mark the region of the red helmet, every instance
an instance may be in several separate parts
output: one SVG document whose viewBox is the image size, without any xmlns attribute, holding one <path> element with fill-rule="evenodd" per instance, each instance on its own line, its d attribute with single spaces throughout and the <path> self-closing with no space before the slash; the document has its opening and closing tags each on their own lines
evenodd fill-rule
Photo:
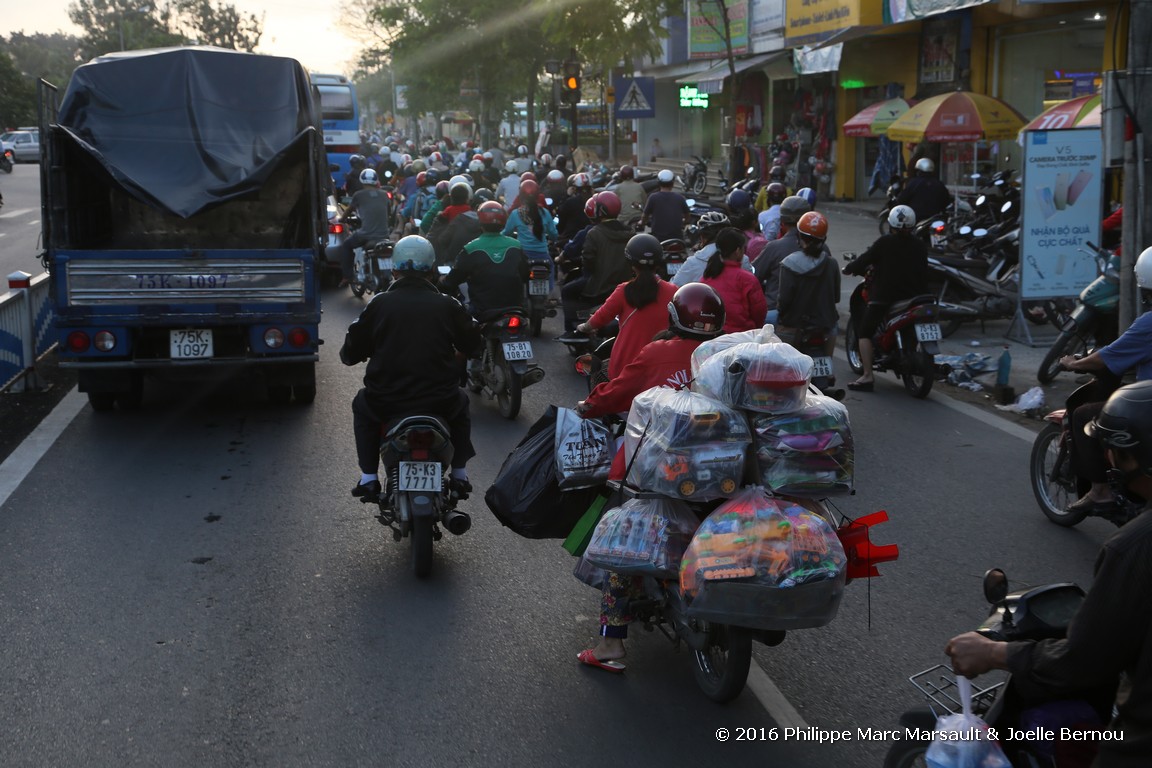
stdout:
<svg viewBox="0 0 1152 768">
<path fill-rule="evenodd" d="M 786 177 L 786 168 L 782 165 L 778 164 L 772 166 L 769 171 L 769 179 L 775 181 L 783 181 Z"/>
<path fill-rule="evenodd" d="M 584 207 L 584 214 L 589 220 L 594 219 L 595 213 L 595 194 L 586 200 Z"/>
<path fill-rule="evenodd" d="M 489 201 L 480 205 L 477 211 L 478 220 L 483 229 L 490 232 L 502 230 L 506 223 L 507 219 L 507 212 L 501 203 L 494 201 Z"/>
<path fill-rule="evenodd" d="M 482 163 L 483 161 L 483 155 L 479 153 L 472 155 L 471 161 L 478 161 Z"/>
<path fill-rule="evenodd" d="M 623 165 L 619 170 L 619 178 L 623 180 L 629 180 L 634 178 L 634 168 L 629 165 Z"/>
<path fill-rule="evenodd" d="M 437 197 L 442 197 L 448 194 L 450 190 L 449 183 L 447 180 L 442 180 L 437 182 L 434 189 Z"/>
<path fill-rule="evenodd" d="M 787 195 L 787 189 L 783 183 L 777 182 L 771 182 L 766 188 L 766 197 L 769 204 L 773 205 L 781 203 Z"/>
<path fill-rule="evenodd" d="M 698 336 L 711 338 L 722 334 L 725 318 L 725 312 L 722 300 L 712 287 L 703 283 L 693 282 L 680 287 L 674 294 L 668 306 L 671 327 Z"/>
<path fill-rule="evenodd" d="M 596 220 L 607 219 L 614 219 L 620 216 L 622 205 L 620 199 L 616 193 L 609 191 L 603 191 L 593 196 L 594 203 L 593 210 L 595 215 L 591 217 Z"/>
<path fill-rule="evenodd" d="M 537 181 L 536 175 L 530 171 L 526 171 L 520 175 L 521 182 L 528 180 L 535 182 Z"/>
<path fill-rule="evenodd" d="M 416 181 L 418 186 L 422 187 L 426 185 L 427 179 L 427 173 L 424 171 L 420 171 L 416 176 Z"/>
<path fill-rule="evenodd" d="M 815 211 L 811 211 L 801 216 L 797 224 L 797 231 L 799 235 L 810 239 L 823 241 L 827 239 L 828 227 L 828 223 L 826 217 L 820 213 Z"/>
<path fill-rule="evenodd" d="M 519 186 L 519 194 L 522 201 L 531 200 L 535 200 L 539 192 L 539 186 L 533 178 L 528 178 L 522 180 Z"/>
</svg>

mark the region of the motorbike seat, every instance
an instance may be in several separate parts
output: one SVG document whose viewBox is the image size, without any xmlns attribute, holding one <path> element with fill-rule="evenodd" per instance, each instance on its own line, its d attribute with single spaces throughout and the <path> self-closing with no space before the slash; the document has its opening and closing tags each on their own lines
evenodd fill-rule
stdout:
<svg viewBox="0 0 1152 768">
<path fill-rule="evenodd" d="M 429 427 L 438 429 L 446 435 L 450 434 L 450 430 L 446 422 L 438 416 L 430 414 L 420 414 L 396 417 L 384 424 L 382 431 L 386 440 L 391 439 L 404 430 L 413 427 Z"/>
<path fill-rule="evenodd" d="M 520 306 L 507 307 L 487 310 L 476 314 L 475 320 L 482 324 L 491 322 L 507 314 L 513 313 L 523 315 L 525 310 Z"/>
<path fill-rule="evenodd" d="M 968 259 L 961 257 L 955 257 L 942 254 L 932 254 L 934 258 L 943 265 L 955 268 L 964 271 L 982 273 L 986 273 L 989 268 L 989 263 L 982 259 Z"/>
<path fill-rule="evenodd" d="M 378 249 L 389 249 L 393 246 L 393 242 L 388 238 L 383 238 L 378 240 L 373 240 L 366 244 L 365 248 L 370 251 L 374 251 Z"/>
<path fill-rule="evenodd" d="M 906 311 L 911 307 L 936 302 L 936 296 L 932 294 L 924 294 L 902 300 L 894 303 L 889 307 L 888 312 L 889 316 L 897 315 Z"/>
</svg>

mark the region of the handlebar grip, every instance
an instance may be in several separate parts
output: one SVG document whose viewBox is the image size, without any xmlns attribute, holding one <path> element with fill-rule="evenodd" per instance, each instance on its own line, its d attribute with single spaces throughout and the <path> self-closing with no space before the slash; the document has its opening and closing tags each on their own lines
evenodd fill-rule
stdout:
<svg viewBox="0 0 1152 768">
<path fill-rule="evenodd" d="M 1095 244 L 1090 241 L 1086 241 L 1086 245 L 1091 249 L 1095 251 L 1099 251 L 1102 250 L 1101 247 Z"/>
</svg>

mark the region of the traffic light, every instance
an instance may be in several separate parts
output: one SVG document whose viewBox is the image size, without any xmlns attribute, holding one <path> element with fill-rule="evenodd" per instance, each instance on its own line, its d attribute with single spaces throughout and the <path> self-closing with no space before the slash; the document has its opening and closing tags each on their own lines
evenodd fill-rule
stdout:
<svg viewBox="0 0 1152 768">
<path fill-rule="evenodd" d="M 579 61 L 570 60 L 564 62 L 561 85 L 561 95 L 563 103 L 574 104 L 579 103 L 581 96 L 580 92 L 581 84 L 581 66 Z"/>
</svg>

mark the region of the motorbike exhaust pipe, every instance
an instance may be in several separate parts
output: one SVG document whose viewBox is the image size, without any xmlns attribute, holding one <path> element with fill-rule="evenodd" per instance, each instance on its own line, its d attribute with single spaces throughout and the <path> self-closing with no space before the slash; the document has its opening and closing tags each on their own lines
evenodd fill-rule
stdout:
<svg viewBox="0 0 1152 768">
<path fill-rule="evenodd" d="M 447 510 L 444 515 L 444 527 L 451 533 L 458 536 L 467 532 L 471 526 L 471 518 L 469 514 L 453 510 Z"/>
</svg>

